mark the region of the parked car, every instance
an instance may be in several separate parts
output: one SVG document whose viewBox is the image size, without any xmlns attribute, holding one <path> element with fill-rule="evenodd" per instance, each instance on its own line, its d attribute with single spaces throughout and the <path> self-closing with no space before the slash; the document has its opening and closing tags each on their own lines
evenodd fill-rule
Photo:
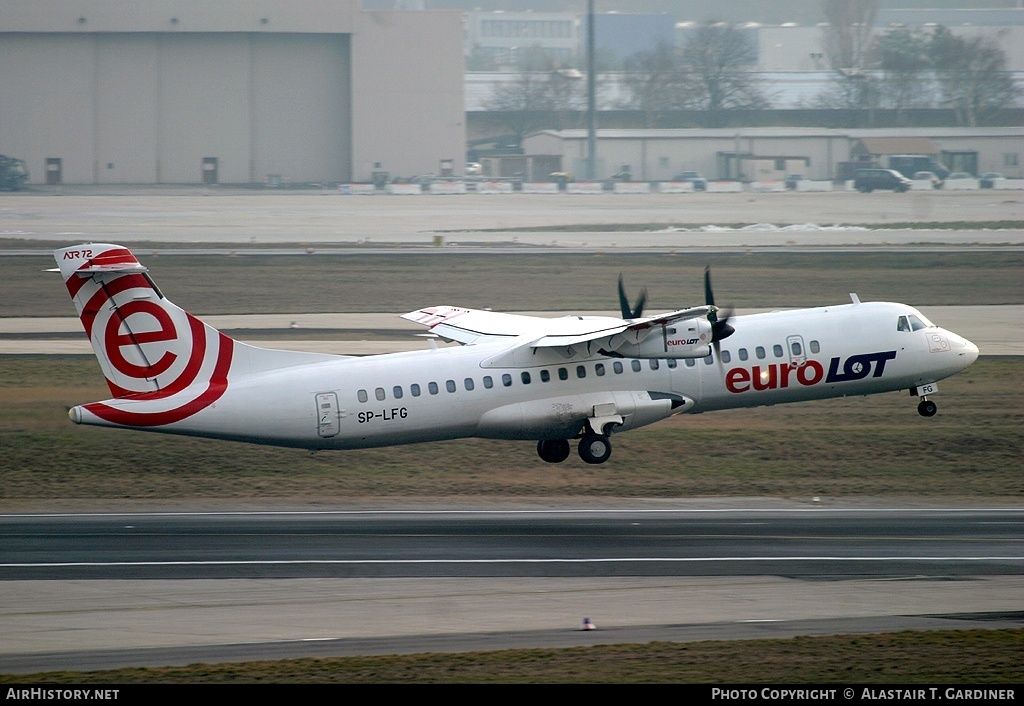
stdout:
<svg viewBox="0 0 1024 706">
<path fill-rule="evenodd" d="M 885 190 L 891 190 L 895 192 L 907 192 L 911 186 L 911 181 L 895 170 L 887 169 L 864 169 L 856 172 L 854 179 L 854 188 L 863 193 L 868 193 L 876 189 Z"/>
<path fill-rule="evenodd" d="M 941 188 L 943 183 L 941 179 L 933 172 L 929 171 L 919 171 L 914 173 L 912 179 L 916 181 L 924 181 L 926 180 L 931 182 L 932 188 L 937 189 Z"/>
<path fill-rule="evenodd" d="M 982 173 L 979 178 L 979 184 L 980 188 L 994 188 L 995 182 L 996 180 L 1005 179 L 1004 175 L 1000 173 L 990 172 Z"/>
<path fill-rule="evenodd" d="M 696 171 L 683 171 L 678 173 L 673 177 L 673 181 L 680 182 L 688 182 L 693 184 L 693 189 L 702 191 L 706 190 L 707 183 L 707 179 L 700 175 L 700 173 Z"/>
<path fill-rule="evenodd" d="M 805 175 L 801 174 L 787 174 L 784 180 L 786 188 L 790 190 L 796 190 L 798 182 L 806 180 Z"/>
<path fill-rule="evenodd" d="M 0 155 L 0 189 L 15 191 L 19 190 L 29 179 L 29 173 L 26 164 L 23 160 Z"/>
<path fill-rule="evenodd" d="M 956 172 L 951 174 L 947 177 L 947 181 L 948 180 L 973 179 L 975 177 L 972 174 L 964 172 Z"/>
</svg>

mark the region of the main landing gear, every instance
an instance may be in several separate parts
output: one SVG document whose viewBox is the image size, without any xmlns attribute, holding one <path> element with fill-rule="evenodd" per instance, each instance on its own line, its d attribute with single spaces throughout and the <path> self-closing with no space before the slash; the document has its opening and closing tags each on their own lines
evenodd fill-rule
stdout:
<svg viewBox="0 0 1024 706">
<path fill-rule="evenodd" d="M 611 444 L 608 436 L 602 434 L 586 433 L 581 439 L 578 446 L 578 452 L 582 460 L 589 464 L 601 464 L 608 460 L 611 454 Z M 565 461 L 570 454 L 570 445 L 568 440 L 562 439 L 542 440 L 538 442 L 537 447 L 538 454 L 543 461 L 550 463 L 559 463 Z"/>
<path fill-rule="evenodd" d="M 581 458 L 588 464 L 601 464 L 608 460 L 611 454 L 611 445 L 608 435 L 588 433 L 583 436 L 578 447 L 578 452 Z"/>
<path fill-rule="evenodd" d="M 568 457 L 570 453 L 570 445 L 567 439 L 556 439 L 554 440 L 544 440 L 538 441 L 537 448 L 538 454 L 543 461 L 550 463 L 559 463 L 565 461 Z"/>
</svg>

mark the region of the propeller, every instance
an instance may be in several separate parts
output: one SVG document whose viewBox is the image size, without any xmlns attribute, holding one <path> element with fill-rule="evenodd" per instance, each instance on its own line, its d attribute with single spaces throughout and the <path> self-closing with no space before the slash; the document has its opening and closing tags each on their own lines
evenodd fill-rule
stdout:
<svg viewBox="0 0 1024 706">
<path fill-rule="evenodd" d="M 712 342 L 717 358 L 720 362 L 721 358 L 719 342 L 733 334 L 736 329 L 727 323 L 732 314 L 732 307 L 728 308 L 720 318 L 719 311 L 715 305 L 709 265 L 705 270 L 704 278 L 705 298 L 705 303 L 712 308 L 708 315 L 708 319 L 712 327 Z"/>
<path fill-rule="evenodd" d="M 626 320 L 637 319 L 641 317 L 646 303 L 647 295 L 647 291 L 645 287 L 641 292 L 636 307 L 632 308 L 625 292 L 622 275 L 620 274 L 618 282 L 618 289 L 620 308 L 622 318 Z"/>
</svg>

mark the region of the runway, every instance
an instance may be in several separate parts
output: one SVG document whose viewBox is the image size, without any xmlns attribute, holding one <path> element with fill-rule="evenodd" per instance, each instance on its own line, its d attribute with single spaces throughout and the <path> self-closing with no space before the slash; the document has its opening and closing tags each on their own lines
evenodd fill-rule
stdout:
<svg viewBox="0 0 1024 706">
<path fill-rule="evenodd" d="M 969 627 L 1020 627 L 1024 622 L 1024 508 L 880 505 L 818 507 L 779 500 L 630 501 L 616 507 L 590 500 L 525 508 L 513 501 L 366 511 L 197 512 L 0 516 L 0 673 L 330 655 L 469 650 L 671 640 L 702 640 Z M 1017 253 L 1024 244 L 1024 230 L 918 230 L 898 227 L 906 221 L 1019 221 L 1024 193 L 805 194 L 569 195 L 346 197 L 333 193 L 234 193 L 202 189 L 69 189 L 4 196 L 0 214 L 5 256 L 18 257 L 17 240 L 49 241 L 56 247 L 77 242 L 128 242 L 203 251 L 212 243 L 283 248 L 294 254 L 510 252 L 677 251 L 833 249 L 862 252 L 993 250 Z M 924 308 L 925 315 L 979 342 L 985 354 L 1024 354 L 1019 306 Z M 76 318 L 0 320 L 2 352 L 89 352 Z M 258 338 L 260 330 L 300 327 L 353 331 L 401 327 L 392 313 L 323 321 L 323 315 L 211 318 L 211 323 L 259 346 L 286 347 Z M 287 342 L 287 348 L 361 354 L 391 351 L 396 340 Z M 824 229 L 831 222 L 889 225 L 888 230 Z M 699 228 L 727 221 L 766 225 L 748 229 Z M 651 223 L 698 225 L 698 229 L 641 230 Z M 581 631 L 586 616 L 598 629 Z M 604 224 L 635 225 L 608 232 Z"/>
<path fill-rule="evenodd" d="M 80 242 L 146 242 L 179 245 L 221 243 L 268 244 L 432 245 L 440 234 L 448 244 L 511 242 L 547 246 L 715 246 L 744 247 L 769 246 L 923 244 L 1023 244 L 1023 230 L 905 230 L 906 223 L 1020 221 L 1024 191 L 919 191 L 902 194 L 836 191 L 823 193 L 551 194 L 376 196 L 345 196 L 333 191 L 232 190 L 227 188 L 117 187 L 64 187 L 6 194 L 0 206 L 0 237 L 72 244 Z M 860 225 L 895 226 L 891 231 L 825 229 L 821 226 Z M 709 230 L 682 232 L 669 227 L 681 224 Z M 752 226 L 743 230 L 730 230 L 735 225 Z M 650 231 L 652 223 L 666 228 Z M 509 239 L 508 229 L 520 231 Z M 779 231 L 775 226 L 795 226 Z"/>
<path fill-rule="evenodd" d="M 0 573 L 5 599 L 0 616 L 0 672 L 124 664 L 167 664 L 308 655 L 488 649 L 657 640 L 686 640 L 959 627 L 1024 626 L 1020 597 L 1024 588 L 1024 509 L 1013 507 L 817 507 L 779 501 L 723 501 L 593 508 L 560 507 L 488 510 L 324 511 L 7 515 L 0 517 Z M 590 618 L 598 630 L 581 632 L 582 618 Z"/>
</svg>

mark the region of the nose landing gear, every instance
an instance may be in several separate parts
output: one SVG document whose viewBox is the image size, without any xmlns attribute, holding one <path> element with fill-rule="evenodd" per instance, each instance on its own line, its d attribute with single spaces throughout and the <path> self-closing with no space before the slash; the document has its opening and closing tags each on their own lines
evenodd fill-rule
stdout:
<svg viewBox="0 0 1024 706">
<path fill-rule="evenodd" d="M 920 396 L 920 401 L 918 407 L 918 413 L 922 416 L 927 417 L 931 417 L 935 415 L 937 411 L 937 406 L 935 402 L 928 399 L 928 395 L 938 392 L 937 384 L 933 383 L 922 385 L 910 389 L 911 396 Z"/>
</svg>

